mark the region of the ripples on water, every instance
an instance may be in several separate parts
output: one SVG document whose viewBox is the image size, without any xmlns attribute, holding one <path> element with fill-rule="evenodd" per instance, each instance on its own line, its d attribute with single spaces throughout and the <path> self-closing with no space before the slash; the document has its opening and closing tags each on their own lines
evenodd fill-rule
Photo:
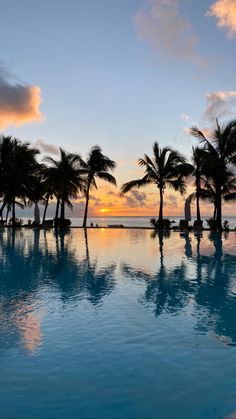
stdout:
<svg viewBox="0 0 236 419">
<path fill-rule="evenodd" d="M 13 231 L 5 229 L 0 231 L 0 418 L 173 418 L 214 418 L 231 416 L 236 410 L 236 389 L 235 385 L 236 367 L 236 233 L 221 236 L 209 233 L 198 234 L 178 233 L 163 235 L 143 230 L 116 230 L 94 229 L 85 233 L 83 229 L 65 232 L 41 231 Z"/>
</svg>

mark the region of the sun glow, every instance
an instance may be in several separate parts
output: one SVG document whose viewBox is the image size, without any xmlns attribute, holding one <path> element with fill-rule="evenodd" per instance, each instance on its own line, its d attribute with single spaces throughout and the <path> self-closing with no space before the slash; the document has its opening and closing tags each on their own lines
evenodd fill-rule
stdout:
<svg viewBox="0 0 236 419">
<path fill-rule="evenodd" d="M 109 212 L 109 209 L 105 208 L 103 208 L 99 210 L 101 211 L 99 212 L 104 213 Z"/>
</svg>

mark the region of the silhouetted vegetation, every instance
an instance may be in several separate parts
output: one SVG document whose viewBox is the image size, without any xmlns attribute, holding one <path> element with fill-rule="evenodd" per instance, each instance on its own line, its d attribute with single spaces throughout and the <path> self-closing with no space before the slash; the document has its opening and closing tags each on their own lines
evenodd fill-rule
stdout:
<svg viewBox="0 0 236 419">
<path fill-rule="evenodd" d="M 42 222 L 45 222 L 49 203 L 52 198 L 56 204 L 54 221 L 56 227 L 66 227 L 70 224 L 65 218 L 65 207 L 73 208 L 73 202 L 79 195 L 85 199 L 83 227 L 86 227 L 91 187 L 98 190 L 97 179 L 116 185 L 116 178 L 110 173 L 116 167 L 116 163 L 104 154 L 99 146 L 92 147 L 85 161 L 79 154 L 68 153 L 61 148 L 59 160 L 47 156 L 42 163 L 38 161 L 39 151 L 28 143 L 24 143 L 12 137 L 0 136 L 0 195 L 1 199 L 0 214 L 3 223 L 3 212 L 7 221 L 11 211 L 11 224 L 14 228 L 18 223 L 15 212 L 16 205 L 22 208 L 41 202 L 45 205 Z M 167 188 L 171 188 L 183 194 L 186 192 L 186 181 L 188 177 L 193 179 L 195 190 L 188 198 L 196 200 L 197 223 L 201 223 L 200 200 L 207 200 L 213 204 L 213 215 L 210 227 L 213 229 L 222 230 L 222 201 L 228 202 L 236 199 L 236 178 L 234 170 L 236 163 L 236 120 L 233 120 L 222 126 L 216 120 L 216 128 L 208 138 L 203 131 L 196 127 L 190 128 L 190 133 L 201 141 L 199 146 L 193 147 L 191 162 L 187 162 L 184 156 L 170 147 L 160 147 L 158 143 L 154 143 L 152 158 L 145 154 L 138 162 L 140 167 L 144 168 L 145 172 L 142 178 L 132 180 L 124 184 L 121 188 L 123 195 L 133 189 L 155 184 L 159 192 L 159 217 L 155 224 L 155 228 L 162 228 L 167 227 L 167 221 L 163 219 L 164 193 Z"/>
<path fill-rule="evenodd" d="M 86 197 L 85 210 L 83 223 L 83 227 L 86 227 L 88 211 L 90 189 L 93 187 L 97 189 L 96 178 L 103 180 L 116 186 L 116 181 L 114 177 L 108 172 L 114 169 L 116 165 L 115 162 L 103 154 L 101 148 L 98 146 L 94 146 L 89 153 L 87 160 L 82 162 L 83 174 L 85 175 L 86 183 L 85 193 Z"/>
<path fill-rule="evenodd" d="M 236 199 L 236 178 L 233 170 L 236 163 L 236 120 L 229 121 L 227 124 L 220 126 L 216 119 L 216 128 L 212 133 L 209 140 L 204 133 L 196 127 L 190 128 L 190 133 L 201 141 L 201 146 L 193 147 L 192 158 L 192 164 L 186 162 L 185 158 L 176 151 L 168 147 L 160 148 L 157 142 L 153 144 L 153 157 L 151 158 L 145 154 L 143 158 L 139 159 L 139 166 L 145 168 L 145 175 L 140 179 L 131 180 L 123 185 L 121 189 L 124 194 L 132 189 L 146 186 L 152 184 L 156 185 L 159 191 L 159 219 L 158 228 L 163 227 L 163 210 L 164 192 L 167 186 L 183 194 L 186 189 L 186 178 L 190 176 L 194 178 L 195 191 L 190 195 L 190 199 L 196 199 L 197 215 L 197 222 L 201 223 L 200 206 L 200 199 L 207 200 L 213 203 L 214 207 L 213 221 L 212 225 L 215 229 L 222 230 L 222 201 L 231 201 Z"/>
<path fill-rule="evenodd" d="M 216 128 L 212 133 L 209 140 L 205 135 L 204 132 L 195 127 L 191 128 L 191 134 L 201 140 L 204 153 L 201 163 L 201 174 L 202 172 L 204 186 L 200 193 L 202 197 L 211 201 L 214 205 L 214 212 L 213 219 L 216 220 L 217 229 L 222 230 L 222 200 L 228 201 L 236 199 L 236 178 L 233 169 L 236 163 L 236 120 L 233 120 L 222 126 L 216 120 Z"/>
<path fill-rule="evenodd" d="M 154 184 L 158 188 L 160 200 L 159 203 L 159 225 L 161 225 L 163 221 L 163 210 L 164 192 L 167 186 L 183 194 L 186 190 L 185 178 L 191 174 L 192 168 L 186 161 L 184 157 L 177 151 L 169 147 L 160 148 L 157 142 L 153 144 L 153 157 L 151 158 L 145 154 L 144 157 L 139 159 L 139 166 L 145 168 L 145 175 L 140 179 L 131 180 L 123 185 L 121 189 L 123 193 L 126 193 L 132 189 Z"/>
<path fill-rule="evenodd" d="M 26 206 L 30 206 L 34 203 L 42 202 L 45 206 L 42 221 L 44 224 L 50 199 L 55 199 L 56 203 L 56 207 L 54 221 L 54 226 L 64 228 L 70 226 L 70 220 L 65 220 L 65 207 L 73 208 L 73 200 L 77 198 L 79 194 L 86 197 L 84 222 L 83 225 L 85 228 L 87 218 L 89 198 L 89 194 L 91 187 L 98 188 L 95 179 L 98 178 L 116 185 L 116 180 L 108 171 L 115 169 L 115 162 L 103 154 L 99 146 L 96 146 L 92 148 L 86 161 L 83 160 L 79 154 L 68 153 L 60 148 L 60 156 L 58 160 L 51 157 L 46 157 L 43 162 L 39 163 L 36 158 L 39 154 L 38 150 L 32 147 L 28 143 L 24 143 L 12 137 L 1 136 L 0 141 L 0 196 L 2 199 L 0 210 L 0 216 L 3 221 L 3 213 L 6 209 L 6 221 L 11 211 L 11 225 L 15 227 L 21 224 L 16 220 L 15 209 L 16 204 L 22 209 Z"/>
</svg>

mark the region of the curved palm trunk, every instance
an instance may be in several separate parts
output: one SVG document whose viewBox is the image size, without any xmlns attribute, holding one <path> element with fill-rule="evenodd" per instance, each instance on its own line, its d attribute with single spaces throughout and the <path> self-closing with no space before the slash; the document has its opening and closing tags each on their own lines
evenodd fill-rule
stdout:
<svg viewBox="0 0 236 419">
<path fill-rule="evenodd" d="M 8 219 L 10 208 L 9 204 L 7 208 L 6 219 L 6 225 L 8 221 Z"/>
<path fill-rule="evenodd" d="M 59 211 L 60 200 L 58 197 L 57 201 L 55 215 L 55 219 L 59 218 L 58 217 Z"/>
<path fill-rule="evenodd" d="M 6 201 L 4 200 L 0 209 L 0 214 L 1 220 L 3 217 L 3 212 L 6 205 Z"/>
<path fill-rule="evenodd" d="M 83 223 L 82 227 L 85 228 L 86 228 L 87 220 L 88 211 L 89 197 L 90 183 L 89 181 L 86 193 L 86 199 L 85 210 Z"/>
<path fill-rule="evenodd" d="M 163 188 L 160 187 L 159 191 L 160 195 L 160 199 L 159 214 L 159 219 L 160 225 L 163 220 Z"/>
<path fill-rule="evenodd" d="M 43 216 L 42 222 L 43 224 L 46 218 L 46 216 L 49 200 L 50 194 L 47 194 L 46 199 L 44 211 Z"/>
</svg>

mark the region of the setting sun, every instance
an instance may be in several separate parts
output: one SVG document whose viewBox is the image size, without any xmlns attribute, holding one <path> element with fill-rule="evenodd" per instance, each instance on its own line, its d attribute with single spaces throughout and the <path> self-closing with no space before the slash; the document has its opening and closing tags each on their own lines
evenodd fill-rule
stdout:
<svg viewBox="0 0 236 419">
<path fill-rule="evenodd" d="M 110 212 L 109 211 L 109 209 L 104 208 L 99 211 L 102 213 Z"/>
</svg>

